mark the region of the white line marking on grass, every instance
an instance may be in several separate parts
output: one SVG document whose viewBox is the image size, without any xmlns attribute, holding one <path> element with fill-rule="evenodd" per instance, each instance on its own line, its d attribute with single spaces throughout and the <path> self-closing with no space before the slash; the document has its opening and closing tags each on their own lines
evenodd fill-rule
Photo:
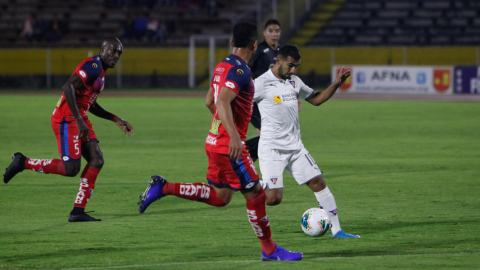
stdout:
<svg viewBox="0 0 480 270">
<path fill-rule="evenodd" d="M 94 269 L 113 269 L 130 268 L 149 267 L 160 266 L 179 265 L 202 264 L 209 264 L 232 263 L 252 263 L 261 261 L 259 260 L 245 260 L 243 261 L 210 261 L 188 262 L 177 262 L 167 263 L 149 264 L 145 264 L 117 266 L 95 267 L 73 268 L 67 268 L 62 270 L 71 270 Z M 355 256 L 347 256 L 325 257 L 315 258 L 306 260 L 319 260 L 342 259 L 367 258 L 380 257 L 378 258 L 399 257 L 407 257 L 430 256 L 444 256 L 475 255 L 480 254 L 480 252 L 461 252 L 457 253 L 437 253 L 415 254 L 393 255 L 377 255 Z"/>
</svg>

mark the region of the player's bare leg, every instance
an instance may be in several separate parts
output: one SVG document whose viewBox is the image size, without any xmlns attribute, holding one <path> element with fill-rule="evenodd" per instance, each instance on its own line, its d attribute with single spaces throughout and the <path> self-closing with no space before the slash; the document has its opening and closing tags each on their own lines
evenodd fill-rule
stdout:
<svg viewBox="0 0 480 270">
<path fill-rule="evenodd" d="M 322 176 L 318 176 L 314 178 L 307 184 L 314 193 L 318 202 L 320 207 L 324 209 L 327 213 L 332 223 L 332 237 L 345 238 L 361 238 L 357 235 L 352 235 L 342 231 L 339 223 L 339 219 L 337 213 L 337 208 L 335 200 L 333 195 L 328 188 Z"/>
<path fill-rule="evenodd" d="M 277 189 L 269 189 L 268 184 L 265 189 L 266 197 L 266 204 L 270 206 L 272 206 L 280 204 L 282 200 L 283 196 L 283 188 Z"/>
<path fill-rule="evenodd" d="M 86 143 L 82 145 L 82 156 L 87 160 L 87 164 L 84 169 L 81 175 L 80 180 L 80 187 L 76 197 L 74 206 L 69 216 L 69 222 L 94 221 L 103 221 L 100 219 L 96 219 L 90 216 L 85 213 L 85 207 L 92 193 L 95 186 L 96 179 L 104 163 L 103 156 L 99 146 L 98 141 L 92 141 Z"/>
</svg>

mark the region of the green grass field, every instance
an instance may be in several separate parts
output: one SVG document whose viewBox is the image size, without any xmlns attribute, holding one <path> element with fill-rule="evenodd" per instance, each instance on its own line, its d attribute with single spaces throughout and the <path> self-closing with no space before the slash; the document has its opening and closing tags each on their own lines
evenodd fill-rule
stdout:
<svg viewBox="0 0 480 270">
<path fill-rule="evenodd" d="M 330 101 L 318 108 L 304 103 L 304 109 L 300 114 L 303 142 L 324 173 L 324 177 L 337 202 L 342 229 L 350 233 L 361 234 L 361 239 L 310 238 L 300 228 L 300 217 L 306 209 L 318 206 L 313 194 L 307 187 L 297 186 L 291 175 L 285 174 L 284 201 L 278 206 L 268 208 L 274 240 L 287 249 L 304 253 L 304 260 L 297 262 L 260 262 L 260 245 L 248 221 L 244 197 L 237 193 L 229 206 L 218 208 L 169 196 L 151 205 L 144 215 L 137 214 L 138 195 L 146 188 L 150 175 L 161 174 L 173 182 L 204 182 L 207 164 L 204 145 L 211 118 L 202 98 L 100 97 L 98 101 L 102 106 L 129 121 L 135 127 L 132 136 L 127 137 L 111 122 L 90 116 L 105 158 L 105 165 L 97 180 L 95 191 L 86 209 L 93 210 L 92 216 L 105 220 L 97 223 L 68 223 L 67 218 L 78 189 L 79 177 L 70 178 L 27 171 L 17 175 L 9 184 L 0 186 L 0 268 L 7 269 L 320 269 L 480 269 L 480 139 L 479 103 L 380 101 Z M 0 168 L 8 167 L 14 152 L 19 151 L 32 158 L 58 158 L 56 142 L 50 123 L 50 117 L 59 96 L 26 96 L 0 95 Z"/>
</svg>

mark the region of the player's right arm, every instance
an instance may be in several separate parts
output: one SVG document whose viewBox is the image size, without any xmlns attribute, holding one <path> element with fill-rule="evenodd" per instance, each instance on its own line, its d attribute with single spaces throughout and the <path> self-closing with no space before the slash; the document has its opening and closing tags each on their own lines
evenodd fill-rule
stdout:
<svg viewBox="0 0 480 270">
<path fill-rule="evenodd" d="M 232 110 L 231 106 L 231 102 L 236 98 L 237 94 L 231 89 L 226 87 L 222 87 L 218 96 L 216 104 L 217 112 L 219 119 L 230 137 L 229 148 L 229 157 L 237 163 L 239 160 L 242 154 L 243 145 L 240 136 L 234 123 Z"/>
<path fill-rule="evenodd" d="M 206 104 L 205 104 L 211 112 L 213 115 L 215 111 L 215 109 L 214 97 L 213 92 L 214 91 L 211 85 L 210 87 L 206 97 Z"/>
<path fill-rule="evenodd" d="M 83 81 L 77 73 L 74 73 L 69 79 L 62 87 L 67 104 L 73 114 L 77 124 L 77 128 L 79 132 L 78 139 L 80 139 L 86 136 L 89 141 L 89 130 L 88 126 L 84 122 L 77 105 L 76 94 L 76 90 L 84 86 Z"/>
</svg>

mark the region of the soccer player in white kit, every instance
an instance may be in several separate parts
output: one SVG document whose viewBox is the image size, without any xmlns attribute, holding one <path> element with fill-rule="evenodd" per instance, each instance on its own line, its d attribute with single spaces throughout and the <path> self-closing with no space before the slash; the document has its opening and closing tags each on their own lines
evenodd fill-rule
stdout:
<svg viewBox="0 0 480 270">
<path fill-rule="evenodd" d="M 303 83 L 301 79 L 294 75 L 301 61 L 301 57 L 298 48 L 294 45 L 285 44 L 280 48 L 274 67 L 259 77 L 254 81 L 255 87 L 254 101 L 258 104 L 261 116 L 262 133 L 260 138 L 258 155 L 260 168 L 263 179 L 262 183 L 267 195 L 266 204 L 275 206 L 281 202 L 283 195 L 283 171 L 285 170 L 293 176 L 299 185 L 307 185 L 314 193 L 320 207 L 326 211 L 332 221 L 332 237 L 347 238 L 358 238 L 361 236 L 349 234 L 341 230 L 337 213 L 337 208 L 334 197 L 326 185 L 321 171 L 303 144 L 301 138 L 298 111 L 298 98 L 303 99 L 312 104 L 318 106 L 329 99 L 336 91 L 339 86 L 351 75 L 350 71 L 343 72 L 343 67 L 333 83 L 325 91 L 317 92 Z"/>
</svg>

